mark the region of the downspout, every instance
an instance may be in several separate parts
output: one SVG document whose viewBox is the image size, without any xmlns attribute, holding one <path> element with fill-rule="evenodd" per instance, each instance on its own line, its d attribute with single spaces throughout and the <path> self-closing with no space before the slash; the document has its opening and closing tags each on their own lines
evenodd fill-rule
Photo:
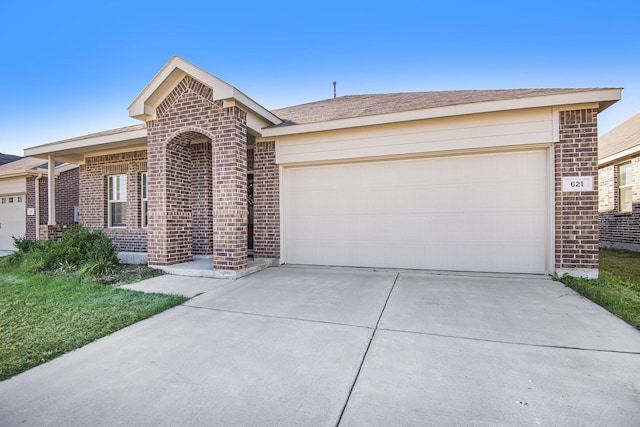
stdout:
<svg viewBox="0 0 640 427">
<path fill-rule="evenodd" d="M 39 173 L 35 179 L 35 240 L 40 240 L 40 192 L 39 187 L 40 181 L 43 175 Z"/>
</svg>

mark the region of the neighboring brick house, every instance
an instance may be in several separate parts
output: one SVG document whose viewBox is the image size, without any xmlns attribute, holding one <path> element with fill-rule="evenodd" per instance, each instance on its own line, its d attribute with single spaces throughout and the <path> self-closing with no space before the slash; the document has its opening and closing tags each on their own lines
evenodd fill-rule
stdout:
<svg viewBox="0 0 640 427">
<path fill-rule="evenodd" d="M 245 269 L 251 249 L 255 258 L 275 258 L 279 263 L 546 274 L 566 273 L 591 277 L 598 275 L 597 114 L 620 99 L 622 89 L 530 89 L 427 92 L 346 96 L 270 111 L 234 87 L 178 57 L 172 57 L 129 106 L 129 115 L 144 123 L 31 148 L 25 154 L 80 165 L 80 223 L 109 234 L 122 251 L 147 251 L 149 265 L 163 266 L 190 261 L 196 255 L 212 256 L 214 269 L 234 271 Z"/>
<path fill-rule="evenodd" d="M 605 247 L 640 251 L 640 113 L 624 122 L 601 137 L 599 143 L 599 178 L 600 246 Z"/>
<path fill-rule="evenodd" d="M 13 250 L 13 237 L 20 237 L 25 236 L 31 239 L 46 239 L 50 237 L 50 229 L 48 225 L 48 164 L 37 158 L 20 158 L 0 166 L 0 250 Z M 51 231 L 55 230 L 59 233 L 63 228 L 76 222 L 76 214 L 79 208 L 79 169 L 77 165 L 58 163 L 54 170 L 55 181 L 57 227 L 52 227 Z M 38 198 L 40 203 L 35 204 Z"/>
</svg>

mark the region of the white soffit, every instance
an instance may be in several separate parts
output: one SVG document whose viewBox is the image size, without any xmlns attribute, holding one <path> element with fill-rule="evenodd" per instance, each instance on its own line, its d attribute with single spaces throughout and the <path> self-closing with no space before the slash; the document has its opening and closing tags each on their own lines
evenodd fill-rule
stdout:
<svg viewBox="0 0 640 427">
<path fill-rule="evenodd" d="M 142 146 L 146 146 L 147 136 L 147 128 L 142 128 L 120 132 L 91 135 L 84 137 L 70 139 L 28 148 L 24 149 L 24 156 L 48 159 L 48 155 L 53 155 L 56 160 L 77 163 L 83 161 L 85 156 L 90 153 L 116 149 L 127 147 Z"/>
<path fill-rule="evenodd" d="M 262 130 L 263 137 L 272 137 L 355 127 L 446 117 L 502 111 L 554 106 L 562 106 L 562 110 L 569 109 L 573 105 L 579 104 L 598 103 L 601 111 L 621 99 L 621 89 L 603 89 L 574 93 L 540 96 L 516 99 L 472 103 L 409 111 L 378 115 L 351 118 L 321 122 L 296 125 L 270 127 Z"/>
<path fill-rule="evenodd" d="M 248 113 L 259 117 L 258 122 L 265 121 L 269 124 L 278 124 L 282 122 L 279 118 L 234 87 L 183 59 L 177 56 L 173 56 L 135 99 L 128 108 L 129 116 L 144 121 L 156 118 L 155 114 L 156 108 L 185 76 L 189 75 L 209 87 L 213 89 L 213 100 L 224 100 L 227 105 L 237 105 Z"/>
</svg>

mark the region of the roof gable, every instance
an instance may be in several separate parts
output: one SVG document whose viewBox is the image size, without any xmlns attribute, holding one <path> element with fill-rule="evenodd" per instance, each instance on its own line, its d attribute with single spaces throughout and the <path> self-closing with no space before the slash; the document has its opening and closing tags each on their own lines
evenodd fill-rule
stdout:
<svg viewBox="0 0 640 427">
<path fill-rule="evenodd" d="M 157 119 L 158 108 L 177 86 L 188 76 L 192 78 L 211 89 L 211 101 L 223 101 L 223 106 L 237 105 L 255 118 L 265 126 L 280 123 L 280 119 L 237 89 L 218 78 L 177 56 L 173 56 L 154 77 L 134 100 L 128 108 L 129 116 L 144 121 Z"/>
<path fill-rule="evenodd" d="M 600 160 L 619 154 L 623 154 L 623 152 L 636 148 L 640 151 L 640 114 L 637 114 L 599 138 L 599 148 L 598 156 Z"/>
</svg>

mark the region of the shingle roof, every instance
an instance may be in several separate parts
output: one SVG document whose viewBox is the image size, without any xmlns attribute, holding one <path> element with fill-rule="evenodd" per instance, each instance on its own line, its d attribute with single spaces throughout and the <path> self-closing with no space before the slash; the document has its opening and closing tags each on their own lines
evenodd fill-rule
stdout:
<svg viewBox="0 0 640 427">
<path fill-rule="evenodd" d="M 14 155 L 0 153 L 0 165 L 3 165 L 20 159 L 23 157 Z"/>
<path fill-rule="evenodd" d="M 0 175 L 25 172 L 26 171 L 37 167 L 43 164 L 43 160 L 37 158 L 27 157 L 25 158 L 20 158 L 14 161 L 0 166 Z"/>
<path fill-rule="evenodd" d="M 599 149 L 599 159 L 603 159 L 610 156 L 640 145 L 640 114 L 636 114 L 615 128 L 605 134 L 599 138 L 598 151 Z"/>
<path fill-rule="evenodd" d="M 553 88 L 549 89 L 513 89 L 491 90 L 466 90 L 400 93 L 361 95 L 350 95 L 299 105 L 273 110 L 271 111 L 285 121 L 278 126 L 285 126 L 295 124 L 303 124 L 383 114 L 483 102 L 518 99 L 532 97 L 593 91 L 588 88 Z"/>
<path fill-rule="evenodd" d="M 55 142 L 55 143 L 68 142 L 87 139 L 100 137 L 104 136 L 113 135 L 144 129 L 146 128 L 146 123 L 143 123 L 119 128 L 111 129 L 104 131 L 94 133 L 76 137 L 71 138 Z"/>
</svg>

